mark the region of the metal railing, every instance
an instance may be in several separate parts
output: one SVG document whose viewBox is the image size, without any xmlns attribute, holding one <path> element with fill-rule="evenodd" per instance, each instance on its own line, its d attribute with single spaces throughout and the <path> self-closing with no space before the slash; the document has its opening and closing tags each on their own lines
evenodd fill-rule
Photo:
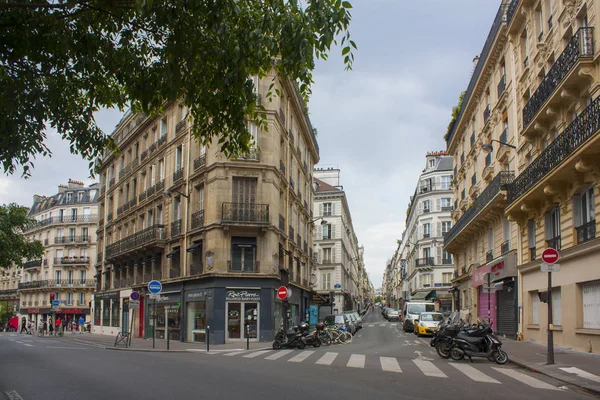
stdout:
<svg viewBox="0 0 600 400">
<path fill-rule="evenodd" d="M 434 266 L 435 264 L 435 262 L 434 257 L 426 257 L 422 258 L 417 258 L 416 261 L 416 266 L 419 267 L 430 266 Z"/>
<path fill-rule="evenodd" d="M 445 265 L 449 265 L 453 264 L 453 262 L 452 258 L 442 258 L 442 264 Z"/>
<path fill-rule="evenodd" d="M 486 252 L 486 262 L 488 262 L 492 261 L 494 257 L 493 252 L 493 250 L 490 250 Z"/>
<path fill-rule="evenodd" d="M 442 212 L 446 212 L 451 211 L 449 212 L 453 211 L 454 207 L 452 206 L 442 206 L 441 209 Z"/>
<path fill-rule="evenodd" d="M 501 190 L 506 190 L 506 187 L 514 180 L 514 172 L 510 171 L 501 171 L 496 176 L 477 198 L 474 202 L 448 232 L 444 237 L 444 245 L 448 245 L 482 210 L 499 194 Z"/>
<path fill-rule="evenodd" d="M 554 63 L 541 83 L 533 94 L 529 99 L 523 110 L 523 128 L 527 127 L 544 104 L 560 84 L 581 58 L 588 57 L 593 57 L 594 53 L 593 32 L 593 27 L 581 27 L 571 38 L 563 51 Z"/>
<path fill-rule="evenodd" d="M 194 212 L 191 217 L 191 229 L 195 229 L 204 226 L 204 210 L 200 210 L 195 212 Z"/>
<path fill-rule="evenodd" d="M 594 239 L 596 236 L 596 220 L 594 219 L 576 228 L 577 234 L 577 242 L 578 244 Z"/>
<path fill-rule="evenodd" d="M 84 287 L 88 287 L 93 288 L 95 285 L 95 279 L 63 279 L 61 280 L 43 280 L 28 282 L 22 282 L 18 284 L 18 289 L 25 289 L 48 288 L 55 288 Z"/>
<path fill-rule="evenodd" d="M 560 250 L 561 248 L 561 236 L 559 235 L 553 238 L 549 239 L 546 240 L 548 248 L 553 248 L 556 250 Z"/>
<path fill-rule="evenodd" d="M 202 167 L 206 165 L 206 155 L 204 154 L 202 154 L 194 160 L 193 164 L 194 168 L 194 170 L 200 169 Z"/>
<path fill-rule="evenodd" d="M 520 0 L 512 0 L 508 6 L 506 14 L 506 17 L 507 23 L 510 23 L 519 3 Z"/>
<path fill-rule="evenodd" d="M 177 220 L 172 222 L 171 225 L 171 238 L 181 235 L 182 227 L 182 220 L 180 219 Z"/>
<path fill-rule="evenodd" d="M 54 239 L 54 243 L 57 244 L 80 243 L 85 243 L 89 242 L 90 238 L 90 237 L 86 235 L 84 236 L 67 236 L 55 237 Z"/>
<path fill-rule="evenodd" d="M 36 221 L 28 225 L 25 229 L 26 232 L 47 226 L 52 225 L 62 224 L 79 223 L 81 222 L 86 223 L 95 223 L 98 219 L 98 215 L 83 215 L 75 216 L 69 215 L 67 216 L 63 215 L 44 219 L 39 221 Z"/>
<path fill-rule="evenodd" d="M 177 182 L 179 180 L 183 178 L 184 169 L 185 168 L 181 167 L 173 173 L 173 182 Z"/>
<path fill-rule="evenodd" d="M 82 256 L 84 257 L 56 257 L 53 261 L 54 265 L 70 265 L 85 264 L 89 264 L 90 258 L 86 256 Z"/>
<path fill-rule="evenodd" d="M 222 205 L 222 222 L 233 223 L 242 222 L 247 223 L 269 224 L 269 204 L 235 203 L 224 202 Z"/>
<path fill-rule="evenodd" d="M 175 131 L 176 135 L 182 133 L 186 126 L 186 119 L 182 119 L 176 124 Z"/>
<path fill-rule="evenodd" d="M 510 242 L 511 241 L 507 240 L 501 244 L 501 255 L 504 255 L 510 251 Z"/>
<path fill-rule="evenodd" d="M 164 225 L 154 225 L 144 229 L 114 243 L 107 246 L 106 249 L 106 254 L 105 258 L 108 259 L 116 256 L 138 247 L 148 244 L 155 241 L 164 241 L 166 238 Z"/>
<path fill-rule="evenodd" d="M 227 261 L 228 267 L 228 272 L 251 273 L 259 273 L 259 265 L 260 265 L 259 261 L 249 261 L 251 262 L 246 261 L 242 263 L 241 260 L 239 263 L 229 260 Z"/>
<path fill-rule="evenodd" d="M 555 139 L 548 146 L 538 157 L 534 159 L 528 167 L 514 180 L 510 186 L 508 194 L 508 203 L 511 204 L 544 178 L 551 171 L 556 168 L 600 129 L 600 97 L 598 97 L 584 110 L 579 114 L 575 120 Z"/>
<path fill-rule="evenodd" d="M 42 260 L 40 259 L 38 260 L 34 260 L 28 261 L 23 264 L 23 266 L 25 269 L 32 268 L 36 268 L 41 267 Z"/>
</svg>

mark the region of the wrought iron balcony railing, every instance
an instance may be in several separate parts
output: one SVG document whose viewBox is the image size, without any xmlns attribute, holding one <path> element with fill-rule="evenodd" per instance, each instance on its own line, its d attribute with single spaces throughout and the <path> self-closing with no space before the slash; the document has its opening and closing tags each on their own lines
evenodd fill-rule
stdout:
<svg viewBox="0 0 600 400">
<path fill-rule="evenodd" d="M 507 186 L 514 180 L 514 172 L 510 171 L 501 171 L 496 176 L 476 199 L 470 208 L 468 208 L 462 216 L 444 237 L 444 246 L 448 245 L 487 205 L 499 194 L 501 190 L 506 190 Z"/>
<path fill-rule="evenodd" d="M 261 262 L 251 260 L 242 262 L 241 260 L 233 261 L 229 260 L 227 261 L 228 267 L 228 272 L 249 273 L 257 273 L 260 271 L 259 267 Z"/>
<path fill-rule="evenodd" d="M 233 203 L 224 202 L 222 205 L 222 222 L 229 223 L 244 223 L 267 224 L 269 223 L 269 204 Z"/>
<path fill-rule="evenodd" d="M 200 210 L 195 212 L 194 212 L 191 217 L 191 227 L 192 229 L 196 229 L 201 227 L 204 226 L 204 210 Z"/>
<path fill-rule="evenodd" d="M 85 256 L 81 256 L 83 257 L 60 257 L 54 258 L 54 262 L 53 260 L 54 265 L 80 265 L 89 264 L 90 258 Z"/>
<path fill-rule="evenodd" d="M 510 251 L 510 242 L 511 241 L 507 240 L 501 244 L 501 255 L 504 255 Z"/>
<path fill-rule="evenodd" d="M 576 119 L 536 158 L 531 163 L 511 184 L 508 193 L 508 203 L 510 204 L 527 192 L 536 184 L 571 155 L 574 151 L 580 147 L 600 129 L 600 97 L 598 97 L 584 110 L 580 113 Z"/>
<path fill-rule="evenodd" d="M 182 220 L 180 219 L 177 220 L 172 222 L 171 225 L 171 238 L 181 235 L 182 227 Z"/>
<path fill-rule="evenodd" d="M 184 177 L 183 176 L 184 169 L 185 168 L 181 167 L 173 173 L 173 182 L 176 182 Z"/>
<path fill-rule="evenodd" d="M 147 158 L 148 154 L 148 149 L 145 150 L 141 152 L 141 156 L 140 157 L 141 161 L 143 161 Z"/>
<path fill-rule="evenodd" d="M 519 3 L 520 0 L 512 0 L 508 6 L 506 14 L 506 17 L 507 23 L 511 24 L 510 23 Z"/>
<path fill-rule="evenodd" d="M 453 263 L 453 262 L 452 258 L 442 258 L 442 264 L 445 265 L 452 265 Z"/>
<path fill-rule="evenodd" d="M 593 27 L 582 27 L 572 37 L 561 54 L 557 59 L 544 78 L 523 109 L 523 128 L 527 127 L 544 104 L 563 80 L 569 73 L 581 58 L 593 57 L 594 53 L 593 32 Z"/>
<path fill-rule="evenodd" d="M 193 167 L 194 165 L 194 170 L 200 169 L 202 167 L 206 165 L 206 155 L 204 154 L 202 154 L 194 160 L 194 162 Z"/>
<path fill-rule="evenodd" d="M 555 237 L 550 239 L 548 239 L 546 240 L 547 244 L 548 247 L 556 250 L 560 250 L 561 248 L 561 236 L 559 235 Z"/>
<path fill-rule="evenodd" d="M 34 260 L 28 261 L 23 264 L 25 270 L 26 269 L 33 268 L 37 268 L 41 267 L 42 260 L 41 259 L 39 260 Z"/>
<path fill-rule="evenodd" d="M 578 244 L 594 239 L 596 236 L 596 220 L 594 219 L 576 228 L 577 234 L 577 242 Z"/>
<path fill-rule="evenodd" d="M 79 243 L 85 243 L 89 242 L 90 238 L 89 236 L 65 236 L 61 237 L 55 237 L 54 242 L 56 244 L 60 244 Z"/>
<path fill-rule="evenodd" d="M 449 212 L 453 211 L 454 207 L 452 206 L 442 206 L 441 209 L 442 212 Z"/>
<path fill-rule="evenodd" d="M 486 252 L 486 262 L 488 262 L 492 261 L 494 257 L 493 252 L 493 250 L 490 250 Z"/>
<path fill-rule="evenodd" d="M 435 264 L 434 257 L 426 257 L 422 258 L 417 258 L 416 261 L 416 265 L 417 267 L 434 266 Z"/>
<path fill-rule="evenodd" d="M 141 246 L 149 244 L 155 241 L 164 241 L 166 237 L 164 225 L 153 225 L 116 242 L 107 246 L 105 251 L 106 255 L 105 258 L 109 259 Z"/>
<path fill-rule="evenodd" d="M 44 219 L 39 221 L 36 221 L 26 227 L 25 232 L 29 231 L 45 227 L 44 226 L 76 223 L 95 223 L 98 219 L 98 215 L 81 215 L 77 216 L 69 215 L 63 215 Z"/>
<path fill-rule="evenodd" d="M 18 284 L 18 288 L 22 290 L 23 289 L 52 288 L 59 288 L 80 287 L 84 287 L 91 288 L 95 287 L 95 279 L 62 279 L 60 280 L 43 280 L 28 282 L 22 282 Z"/>
<path fill-rule="evenodd" d="M 176 135 L 177 135 L 183 132 L 186 126 L 186 121 L 187 120 L 183 119 L 177 123 L 176 126 L 175 131 Z"/>
</svg>

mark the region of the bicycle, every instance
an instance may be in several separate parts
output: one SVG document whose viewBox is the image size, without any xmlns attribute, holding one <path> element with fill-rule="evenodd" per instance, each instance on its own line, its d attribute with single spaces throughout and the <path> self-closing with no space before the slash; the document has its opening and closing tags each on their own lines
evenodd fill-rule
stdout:
<svg viewBox="0 0 600 400">
<path fill-rule="evenodd" d="M 332 345 L 333 344 L 347 344 L 351 343 L 352 339 L 352 334 L 346 331 L 344 328 L 329 327 L 324 330 L 330 335 Z"/>
</svg>

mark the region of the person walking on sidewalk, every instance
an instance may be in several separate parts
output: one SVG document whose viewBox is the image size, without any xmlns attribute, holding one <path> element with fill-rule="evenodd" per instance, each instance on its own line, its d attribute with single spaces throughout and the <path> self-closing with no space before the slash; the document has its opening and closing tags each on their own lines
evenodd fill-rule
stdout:
<svg viewBox="0 0 600 400">
<path fill-rule="evenodd" d="M 83 334 L 85 329 L 85 320 L 83 316 L 80 316 L 79 320 L 78 321 L 80 334 Z"/>
<path fill-rule="evenodd" d="M 48 320 L 48 328 L 49 336 L 53 336 L 54 326 L 51 317 L 49 317 Z"/>
<path fill-rule="evenodd" d="M 62 323 L 60 317 L 57 316 L 55 323 L 56 329 L 56 335 L 62 335 Z"/>
<path fill-rule="evenodd" d="M 25 317 L 22 317 L 21 324 L 21 328 L 20 333 L 22 334 L 24 331 L 27 332 L 27 321 Z"/>
</svg>

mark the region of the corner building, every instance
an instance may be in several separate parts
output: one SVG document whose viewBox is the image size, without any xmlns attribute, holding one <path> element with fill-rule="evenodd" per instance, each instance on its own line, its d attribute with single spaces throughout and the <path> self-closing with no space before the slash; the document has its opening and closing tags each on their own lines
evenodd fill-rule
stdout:
<svg viewBox="0 0 600 400">
<path fill-rule="evenodd" d="M 99 241 L 103 254 L 97 266 L 98 290 L 94 303 L 94 331 L 113 335 L 133 321 L 133 336 L 164 338 L 167 322 L 171 340 L 201 342 L 206 340 L 206 328 L 210 325 L 210 341 L 217 344 L 246 339 L 245 321 L 250 318 L 249 336 L 251 340 L 270 341 L 286 316 L 294 325 L 304 318 L 309 302 L 310 257 L 312 252 L 312 173 L 320 155 L 314 132 L 300 96 L 291 82 L 277 78 L 275 87 L 282 93 L 271 102 L 263 99 L 274 76 L 267 76 L 262 79 L 253 78 L 259 101 L 265 106 L 268 122 L 268 132 L 248 123 L 256 145 L 248 154 L 228 159 L 220 152 L 216 139 L 206 149 L 189 132 L 189 118 L 184 106 L 170 103 L 161 116 L 125 115 L 113 134 L 122 155 L 105 154 L 101 177 L 103 195 L 100 205 Z M 282 302 L 276 298 L 276 289 L 284 283 L 293 289 L 289 310 L 295 310 L 293 315 L 282 316 Z M 152 280 L 158 280 L 164 285 L 159 300 L 149 300 L 146 284 Z M 132 290 L 143 293 L 139 308 L 132 317 L 127 300 Z M 165 314 L 166 305 L 178 311 Z"/>
</svg>

